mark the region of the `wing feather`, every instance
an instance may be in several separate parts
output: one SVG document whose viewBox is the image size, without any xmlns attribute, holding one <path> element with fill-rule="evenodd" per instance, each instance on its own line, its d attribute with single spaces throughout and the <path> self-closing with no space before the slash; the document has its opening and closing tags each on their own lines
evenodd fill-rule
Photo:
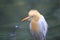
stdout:
<svg viewBox="0 0 60 40">
<path fill-rule="evenodd" d="M 41 28 L 44 38 L 46 35 L 48 26 L 46 21 L 45 20 L 43 16 L 41 16 L 41 17 L 38 24 L 39 24 L 39 27 Z"/>
</svg>

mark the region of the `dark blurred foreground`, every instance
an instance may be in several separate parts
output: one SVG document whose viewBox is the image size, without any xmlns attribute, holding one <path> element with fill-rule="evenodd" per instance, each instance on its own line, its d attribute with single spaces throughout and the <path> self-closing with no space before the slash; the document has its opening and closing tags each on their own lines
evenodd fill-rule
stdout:
<svg viewBox="0 0 60 40">
<path fill-rule="evenodd" d="M 36 9 L 43 15 L 44 15 L 48 23 L 49 27 L 48 26 L 47 40 L 60 40 L 60 0 L 0 0 L 0 40 L 32 40 L 32 38 L 31 34 L 29 30 L 29 22 L 20 22 L 21 19 L 27 16 L 29 10 L 32 9 Z M 16 27 L 17 26 L 19 27 Z"/>
</svg>

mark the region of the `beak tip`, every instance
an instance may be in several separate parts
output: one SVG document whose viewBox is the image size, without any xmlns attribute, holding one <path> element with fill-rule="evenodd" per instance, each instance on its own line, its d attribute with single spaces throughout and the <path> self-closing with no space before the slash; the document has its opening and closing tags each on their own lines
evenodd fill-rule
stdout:
<svg viewBox="0 0 60 40">
<path fill-rule="evenodd" d="M 23 20 L 20 21 L 23 22 Z"/>
</svg>

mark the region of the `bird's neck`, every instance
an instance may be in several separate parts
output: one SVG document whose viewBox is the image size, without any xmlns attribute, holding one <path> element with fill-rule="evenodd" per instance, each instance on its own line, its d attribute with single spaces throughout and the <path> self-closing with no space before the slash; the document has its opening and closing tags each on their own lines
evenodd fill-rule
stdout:
<svg viewBox="0 0 60 40">
<path fill-rule="evenodd" d="M 33 31 L 36 32 L 38 31 L 38 22 L 40 18 L 40 16 L 36 16 L 38 17 L 33 18 L 31 22 L 32 28 Z"/>
</svg>

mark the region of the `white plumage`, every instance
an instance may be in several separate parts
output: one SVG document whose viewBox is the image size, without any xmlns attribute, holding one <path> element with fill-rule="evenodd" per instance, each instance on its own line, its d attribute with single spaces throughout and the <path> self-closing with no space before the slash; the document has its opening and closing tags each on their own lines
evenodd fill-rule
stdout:
<svg viewBox="0 0 60 40">
<path fill-rule="evenodd" d="M 47 30 L 48 26 L 47 22 L 46 22 L 44 17 L 41 15 L 41 17 L 38 23 L 41 28 L 42 32 L 44 37 L 46 37 Z"/>
</svg>

